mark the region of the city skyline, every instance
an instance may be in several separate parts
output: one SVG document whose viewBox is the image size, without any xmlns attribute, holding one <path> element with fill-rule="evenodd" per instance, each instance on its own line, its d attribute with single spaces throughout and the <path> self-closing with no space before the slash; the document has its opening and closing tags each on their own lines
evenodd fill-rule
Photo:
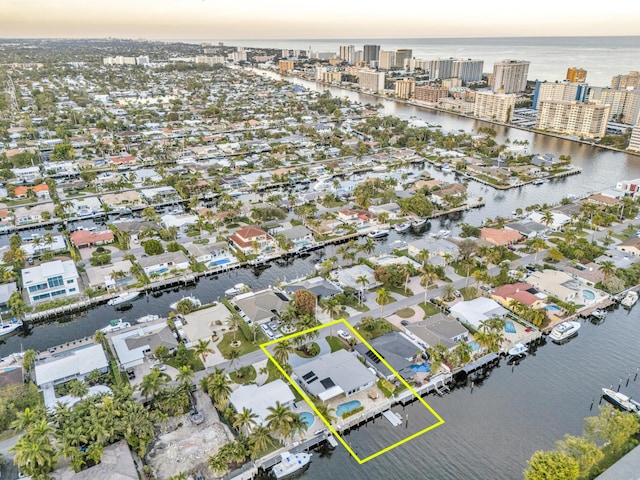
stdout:
<svg viewBox="0 0 640 480">
<path fill-rule="evenodd" d="M 520 5 L 504 0 L 495 0 L 489 4 L 466 1 L 458 2 L 454 13 L 449 6 L 408 0 L 401 9 L 375 9 L 356 4 L 327 0 L 322 5 L 281 0 L 267 2 L 249 1 L 222 4 L 219 0 L 154 1 L 150 0 L 98 2 L 75 0 L 5 0 L 0 25 L 0 36 L 6 38 L 73 38 L 138 37 L 169 40 L 190 39 L 233 40 L 237 39 L 420 38 L 524 37 L 529 36 L 612 36 L 637 35 L 637 26 L 640 22 L 640 3 L 624 0 L 610 13 L 597 9 L 576 9 L 573 5 L 543 0 L 525 13 Z"/>
</svg>

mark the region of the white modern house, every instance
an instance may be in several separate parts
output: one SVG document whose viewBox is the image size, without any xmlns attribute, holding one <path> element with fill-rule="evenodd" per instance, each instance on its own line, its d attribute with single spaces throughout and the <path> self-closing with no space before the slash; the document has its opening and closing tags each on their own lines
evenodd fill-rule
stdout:
<svg viewBox="0 0 640 480">
<path fill-rule="evenodd" d="M 78 272 L 73 261 L 69 260 L 68 261 L 54 260 L 56 261 L 47 262 L 35 267 L 26 268 L 22 270 L 22 282 L 23 288 L 27 291 L 30 304 L 35 304 L 39 302 L 48 301 L 53 299 L 71 297 L 80 293 Z"/>
<path fill-rule="evenodd" d="M 275 407 L 276 402 L 288 407 L 293 408 L 295 397 L 290 388 L 283 380 L 278 379 L 259 387 L 256 384 L 244 385 L 232 392 L 229 397 L 229 400 L 236 412 L 242 412 L 244 408 L 250 409 L 258 417 L 256 420 L 259 425 L 266 425 L 265 419 L 270 414 L 268 407 Z"/>
<path fill-rule="evenodd" d="M 157 255 L 141 258 L 137 261 L 148 276 L 155 275 L 162 275 L 175 270 L 176 271 L 186 270 L 189 266 L 189 258 L 181 251 L 174 252 L 169 252 Z"/>
</svg>

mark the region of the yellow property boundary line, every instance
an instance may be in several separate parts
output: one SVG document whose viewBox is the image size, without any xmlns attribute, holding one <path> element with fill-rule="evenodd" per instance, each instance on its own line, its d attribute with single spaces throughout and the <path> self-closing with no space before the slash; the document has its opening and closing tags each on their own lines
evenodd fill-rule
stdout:
<svg viewBox="0 0 640 480">
<path fill-rule="evenodd" d="M 274 340 L 261 344 L 260 347 L 267 356 L 313 410 L 315 413 L 325 424 L 334 435 L 343 445 L 360 465 L 411 440 L 443 424 L 444 421 L 431 406 L 426 403 L 422 398 L 388 363 L 349 323 L 344 319 L 340 319 L 298 332 L 289 335 L 279 339 Z M 318 410 L 314 403 L 305 392 L 287 373 L 280 364 L 266 348 L 284 340 L 288 340 L 324 328 L 333 326 L 338 324 L 342 324 L 375 354 L 378 358 L 425 407 L 438 421 L 432 425 L 401 440 L 363 459 L 359 457 L 331 424 Z"/>
</svg>

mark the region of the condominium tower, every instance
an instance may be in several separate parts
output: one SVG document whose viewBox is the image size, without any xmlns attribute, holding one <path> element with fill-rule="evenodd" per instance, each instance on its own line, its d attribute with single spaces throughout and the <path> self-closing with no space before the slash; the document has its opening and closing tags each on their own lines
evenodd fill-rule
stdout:
<svg viewBox="0 0 640 480">
<path fill-rule="evenodd" d="M 509 60 L 505 60 L 494 64 L 493 75 L 493 93 L 518 93 L 522 92 L 526 89 L 528 70 L 530 62 L 526 61 Z"/>
</svg>

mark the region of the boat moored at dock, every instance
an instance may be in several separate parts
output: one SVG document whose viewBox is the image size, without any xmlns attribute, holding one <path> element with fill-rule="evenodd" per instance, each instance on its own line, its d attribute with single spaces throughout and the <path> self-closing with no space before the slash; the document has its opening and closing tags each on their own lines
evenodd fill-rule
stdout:
<svg viewBox="0 0 640 480">
<path fill-rule="evenodd" d="M 629 309 L 633 307 L 638 300 L 638 292 L 632 290 L 628 292 L 627 293 L 623 299 L 622 298 L 621 304 L 623 307 Z"/>
<path fill-rule="evenodd" d="M 304 452 L 293 454 L 287 451 L 281 453 L 281 462 L 275 465 L 272 470 L 274 475 L 277 479 L 287 478 L 298 472 L 300 472 L 310 464 L 312 454 Z"/>
<path fill-rule="evenodd" d="M 140 296 L 142 292 L 125 292 L 109 300 L 107 303 L 112 306 L 116 306 L 124 304 L 131 302 Z"/>
<path fill-rule="evenodd" d="M 629 412 L 638 412 L 638 406 L 637 402 L 633 402 L 627 395 L 612 390 L 607 388 L 602 388 L 603 395 L 602 393 L 603 398 L 614 405 L 622 410 Z"/>
<path fill-rule="evenodd" d="M 109 325 L 100 329 L 101 332 L 106 334 L 111 333 L 127 328 L 131 327 L 131 324 L 129 322 L 125 322 L 121 319 L 115 319 L 111 320 Z"/>
<path fill-rule="evenodd" d="M 560 324 L 553 328 L 549 336 L 555 342 L 560 342 L 568 339 L 576 335 L 581 326 L 580 322 L 574 321 L 567 321 Z"/>
</svg>

